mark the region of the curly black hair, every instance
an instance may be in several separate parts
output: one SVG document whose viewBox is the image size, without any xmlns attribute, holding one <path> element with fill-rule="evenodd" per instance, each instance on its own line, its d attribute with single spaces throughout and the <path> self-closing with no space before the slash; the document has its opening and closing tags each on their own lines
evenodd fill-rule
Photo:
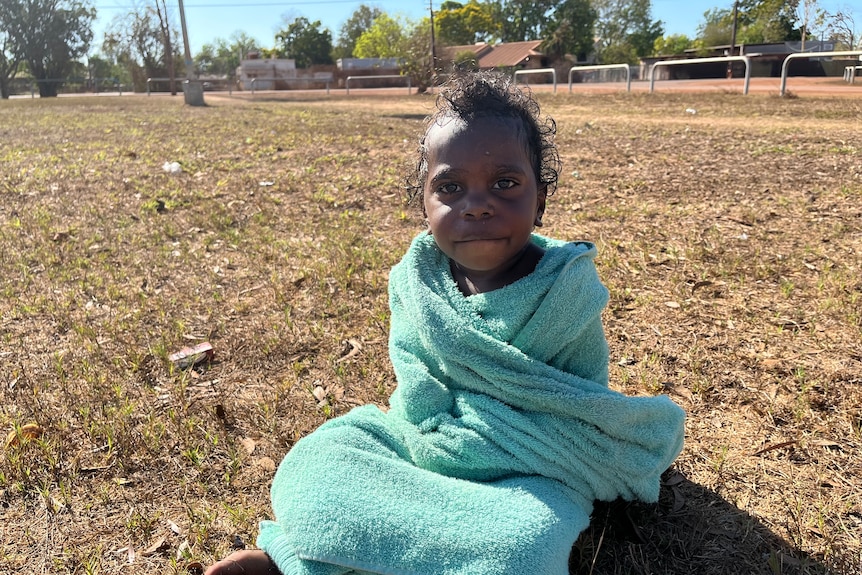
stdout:
<svg viewBox="0 0 862 575">
<path fill-rule="evenodd" d="M 435 123 L 450 118 L 456 118 L 467 122 L 480 118 L 495 118 L 514 119 L 523 125 L 523 138 L 535 172 L 536 180 L 540 187 L 546 187 L 548 196 L 556 190 L 561 164 L 559 154 L 555 144 L 556 124 L 552 118 L 541 115 L 539 104 L 530 92 L 517 86 L 512 76 L 496 72 L 458 72 L 442 87 L 436 102 L 437 111 L 426 119 L 425 130 L 420 140 L 418 151 L 418 160 L 412 173 L 408 175 L 406 188 L 408 203 L 412 203 L 421 197 L 428 171 L 428 152 L 426 144 L 428 129 Z"/>
</svg>

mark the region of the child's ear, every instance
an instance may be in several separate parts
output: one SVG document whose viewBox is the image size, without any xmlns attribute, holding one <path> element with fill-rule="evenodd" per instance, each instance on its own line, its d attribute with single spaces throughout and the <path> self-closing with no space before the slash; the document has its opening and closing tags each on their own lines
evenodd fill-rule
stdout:
<svg viewBox="0 0 862 575">
<path fill-rule="evenodd" d="M 542 218 L 544 214 L 546 206 L 547 190 L 547 186 L 546 186 L 538 190 L 538 199 L 537 204 L 536 217 L 534 223 L 534 227 L 542 227 L 543 225 Z"/>
</svg>

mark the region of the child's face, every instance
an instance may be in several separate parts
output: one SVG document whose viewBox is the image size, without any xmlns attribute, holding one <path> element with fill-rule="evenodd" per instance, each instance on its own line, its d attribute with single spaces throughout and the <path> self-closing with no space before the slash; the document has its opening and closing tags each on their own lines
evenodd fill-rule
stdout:
<svg viewBox="0 0 862 575">
<path fill-rule="evenodd" d="M 502 276 L 519 260 L 530 240 L 530 235 L 536 225 L 540 225 L 545 206 L 545 188 L 539 189 L 533 167 L 515 121 L 507 119 L 483 118 L 468 123 L 455 119 L 431 125 L 426 136 L 428 171 L 423 193 L 424 209 L 432 235 L 440 248 L 466 275 L 477 274 L 487 277 Z"/>
</svg>

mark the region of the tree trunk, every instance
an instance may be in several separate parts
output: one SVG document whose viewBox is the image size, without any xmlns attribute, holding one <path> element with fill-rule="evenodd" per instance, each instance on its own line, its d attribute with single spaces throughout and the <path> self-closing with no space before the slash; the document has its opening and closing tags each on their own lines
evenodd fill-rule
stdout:
<svg viewBox="0 0 862 575">
<path fill-rule="evenodd" d="M 61 83 L 57 82 L 45 81 L 37 80 L 40 98 L 58 97 L 58 93 Z"/>
<path fill-rule="evenodd" d="M 170 27 L 170 23 L 165 0 L 155 0 L 156 11 L 162 35 L 162 39 L 164 50 L 165 64 L 167 68 L 170 81 L 170 91 L 173 96 L 177 95 L 173 50 Z"/>
</svg>

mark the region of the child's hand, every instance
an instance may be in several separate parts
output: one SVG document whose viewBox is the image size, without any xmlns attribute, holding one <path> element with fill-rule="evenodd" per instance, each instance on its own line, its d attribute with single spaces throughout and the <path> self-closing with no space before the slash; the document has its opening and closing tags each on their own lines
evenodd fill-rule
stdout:
<svg viewBox="0 0 862 575">
<path fill-rule="evenodd" d="M 204 575 L 279 575 L 278 569 L 266 553 L 260 550 L 241 550 L 233 553 L 209 567 L 206 571 Z"/>
</svg>

